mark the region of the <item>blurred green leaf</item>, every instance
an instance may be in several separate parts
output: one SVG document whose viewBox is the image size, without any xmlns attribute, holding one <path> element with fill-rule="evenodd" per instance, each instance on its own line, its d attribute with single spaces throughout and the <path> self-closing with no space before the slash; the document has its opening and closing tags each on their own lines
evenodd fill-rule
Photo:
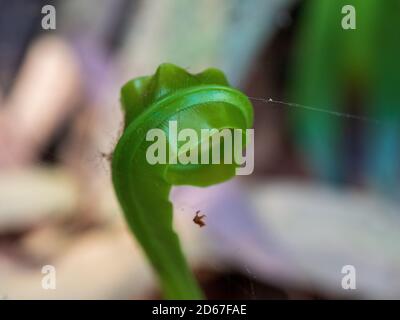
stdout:
<svg viewBox="0 0 400 320">
<path fill-rule="evenodd" d="M 398 88 L 400 81 L 400 42 L 397 34 L 400 29 L 400 1 L 358 0 L 347 1 L 341 0 L 311 0 L 306 2 L 301 22 L 294 59 L 294 66 L 291 76 L 291 99 L 302 104 L 311 105 L 346 113 L 346 107 L 351 104 L 350 97 L 356 97 L 364 108 L 364 112 L 378 120 L 389 120 L 391 124 L 378 127 L 366 126 L 363 147 L 365 163 L 360 165 L 367 169 L 366 175 L 386 183 L 395 182 L 400 159 L 398 137 L 400 130 L 400 92 Z M 335 181 L 342 181 L 349 165 L 345 156 L 347 136 L 343 119 L 314 113 L 298 112 L 292 117 L 297 142 L 306 155 L 313 170 L 320 177 Z M 356 12 L 356 30 L 343 30 L 341 23 L 343 17 L 342 8 L 346 5 L 354 5 Z"/>
</svg>

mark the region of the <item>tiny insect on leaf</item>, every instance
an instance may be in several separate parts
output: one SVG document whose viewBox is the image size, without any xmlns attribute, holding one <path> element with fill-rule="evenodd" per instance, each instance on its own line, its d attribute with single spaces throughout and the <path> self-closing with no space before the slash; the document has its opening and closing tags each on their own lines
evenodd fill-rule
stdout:
<svg viewBox="0 0 400 320">
<path fill-rule="evenodd" d="M 196 213 L 195 217 L 193 218 L 193 222 L 198 225 L 200 226 L 198 227 L 202 227 L 206 225 L 204 221 L 202 220 L 207 216 L 205 215 L 199 215 L 200 211 L 198 210 Z"/>
</svg>

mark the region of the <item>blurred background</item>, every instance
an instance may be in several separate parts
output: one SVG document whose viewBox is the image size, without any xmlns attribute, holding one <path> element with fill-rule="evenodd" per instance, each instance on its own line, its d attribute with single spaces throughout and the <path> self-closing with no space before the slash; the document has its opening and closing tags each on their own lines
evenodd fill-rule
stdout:
<svg viewBox="0 0 400 320">
<path fill-rule="evenodd" d="M 148 299 L 161 297 L 157 282 L 140 248 L 128 230 L 113 193 L 110 176 L 110 156 L 123 127 L 119 98 L 119 88 L 131 78 L 153 74 L 159 64 L 169 61 L 196 73 L 210 66 L 222 69 L 232 84 L 251 96 L 255 111 L 255 172 L 250 176 L 239 177 L 230 182 L 208 188 L 181 187 L 173 189 L 174 223 L 190 263 L 209 299 L 269 299 L 400 298 L 400 207 L 399 203 L 400 149 L 400 41 L 400 0 L 356 0 L 246 0 L 71 0 L 67 1 L 33 0 L 0 0 L 0 299 Z M 342 8 L 350 3 L 356 9 L 356 30 L 342 29 Z M 44 290 L 41 285 L 44 265 L 56 267 L 56 290 Z M 50 3 L 56 10 L 56 30 L 44 30 L 42 7 Z M 350 264 L 356 269 L 356 290 L 344 290 L 342 267 Z M 197 209 L 206 215 L 206 227 L 200 229 L 192 220 Z M 336 115 L 317 111 L 313 108 L 341 113 Z M 293 104 L 272 103 L 268 99 L 283 101 Z"/>
</svg>

